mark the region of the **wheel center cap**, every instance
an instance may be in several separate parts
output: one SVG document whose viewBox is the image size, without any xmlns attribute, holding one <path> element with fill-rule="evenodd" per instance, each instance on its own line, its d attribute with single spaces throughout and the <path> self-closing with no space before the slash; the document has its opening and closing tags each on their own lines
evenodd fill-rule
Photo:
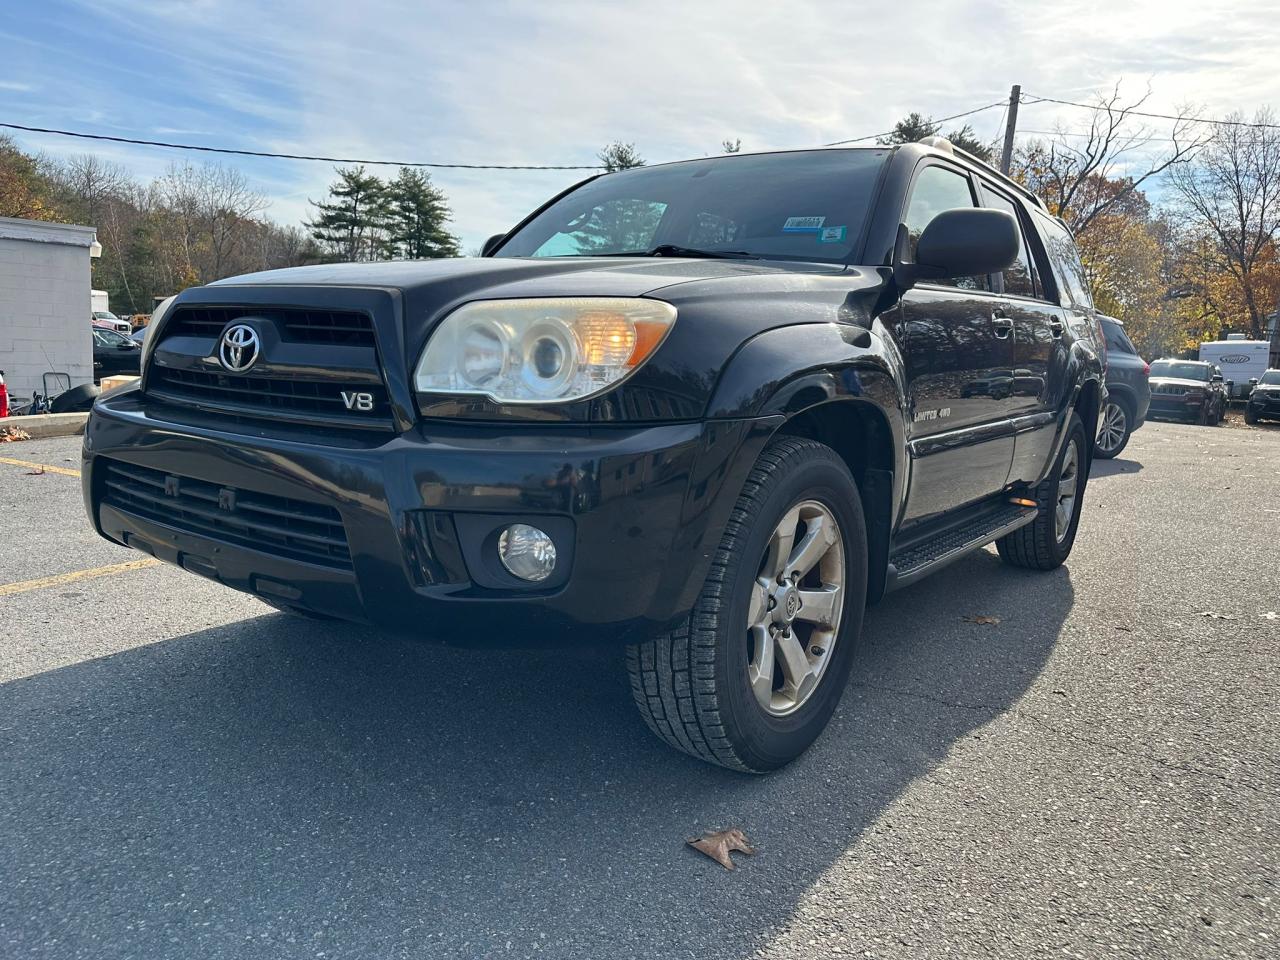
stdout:
<svg viewBox="0 0 1280 960">
<path fill-rule="evenodd" d="M 801 601 L 797 589 L 792 585 L 788 583 L 779 586 L 775 592 L 776 603 L 775 608 L 775 618 L 777 622 L 787 625 L 793 621 L 801 608 Z"/>
</svg>

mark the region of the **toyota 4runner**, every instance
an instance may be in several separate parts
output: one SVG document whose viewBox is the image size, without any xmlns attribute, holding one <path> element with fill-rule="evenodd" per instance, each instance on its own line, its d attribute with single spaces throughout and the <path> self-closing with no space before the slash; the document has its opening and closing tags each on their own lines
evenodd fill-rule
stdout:
<svg viewBox="0 0 1280 960">
<path fill-rule="evenodd" d="M 993 541 L 1006 563 L 1043 570 L 1062 564 L 1075 539 L 1104 390 L 1095 315 L 1071 233 L 1032 194 L 943 140 L 887 148 L 805 150 L 693 160 L 596 176 L 558 195 L 473 259 L 323 265 L 248 275 L 185 291 L 152 321 L 140 385 L 101 398 L 84 434 L 84 493 L 89 516 L 101 535 L 296 613 L 362 622 L 452 642 L 563 642 L 580 637 L 626 645 L 633 696 L 648 726 L 671 746 L 730 768 L 759 772 L 786 764 L 820 735 L 847 683 L 866 605 Z"/>
</svg>

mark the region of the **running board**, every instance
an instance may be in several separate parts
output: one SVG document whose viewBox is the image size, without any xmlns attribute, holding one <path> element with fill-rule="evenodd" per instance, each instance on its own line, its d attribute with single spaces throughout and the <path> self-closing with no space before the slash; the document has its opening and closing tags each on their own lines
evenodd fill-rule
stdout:
<svg viewBox="0 0 1280 960">
<path fill-rule="evenodd" d="M 1038 509 L 1012 504 L 974 518 L 957 527 L 951 528 L 933 538 L 898 551 L 891 556 L 888 571 L 886 592 L 908 585 L 938 570 L 964 555 L 985 546 L 1033 521 L 1037 517 Z"/>
</svg>

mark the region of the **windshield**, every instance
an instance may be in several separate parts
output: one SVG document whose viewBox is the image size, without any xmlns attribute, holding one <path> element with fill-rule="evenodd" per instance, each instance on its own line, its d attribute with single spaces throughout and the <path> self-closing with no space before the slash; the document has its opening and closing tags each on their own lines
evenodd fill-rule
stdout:
<svg viewBox="0 0 1280 960">
<path fill-rule="evenodd" d="M 1189 361 L 1184 362 L 1163 360 L 1154 362 L 1150 366 L 1150 376 L 1207 381 L 1210 379 L 1210 369 L 1208 365 Z"/>
<path fill-rule="evenodd" d="M 1280 370 L 1267 370 L 1261 377 L 1258 382 L 1261 385 L 1280 385 Z"/>
<path fill-rule="evenodd" d="M 496 254 L 503 257 L 540 257 L 643 255 L 664 244 L 686 250 L 663 251 L 665 255 L 696 255 L 698 251 L 774 259 L 845 262 L 857 245 L 879 173 L 889 150 L 849 149 L 722 157 L 627 170 L 594 179 L 552 204 L 507 240 Z"/>
<path fill-rule="evenodd" d="M 93 331 L 93 335 L 98 344 L 105 347 L 109 347 L 118 346 L 122 344 L 133 346 L 133 341 L 117 332 L 96 327 Z"/>
<path fill-rule="evenodd" d="M 108 311 L 95 311 L 93 315 L 95 319 L 113 321 L 118 321 L 119 317 Z"/>
</svg>

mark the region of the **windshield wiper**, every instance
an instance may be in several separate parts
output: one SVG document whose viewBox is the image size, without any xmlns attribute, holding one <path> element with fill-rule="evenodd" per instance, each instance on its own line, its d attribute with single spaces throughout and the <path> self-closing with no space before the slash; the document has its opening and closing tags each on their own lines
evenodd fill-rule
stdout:
<svg viewBox="0 0 1280 960">
<path fill-rule="evenodd" d="M 646 251 L 633 251 L 617 253 L 602 254 L 602 256 L 622 257 L 626 256 L 637 257 L 671 257 L 725 259 L 758 258 L 757 256 L 746 251 L 716 251 L 693 248 L 670 244 L 660 244 Z"/>
</svg>

